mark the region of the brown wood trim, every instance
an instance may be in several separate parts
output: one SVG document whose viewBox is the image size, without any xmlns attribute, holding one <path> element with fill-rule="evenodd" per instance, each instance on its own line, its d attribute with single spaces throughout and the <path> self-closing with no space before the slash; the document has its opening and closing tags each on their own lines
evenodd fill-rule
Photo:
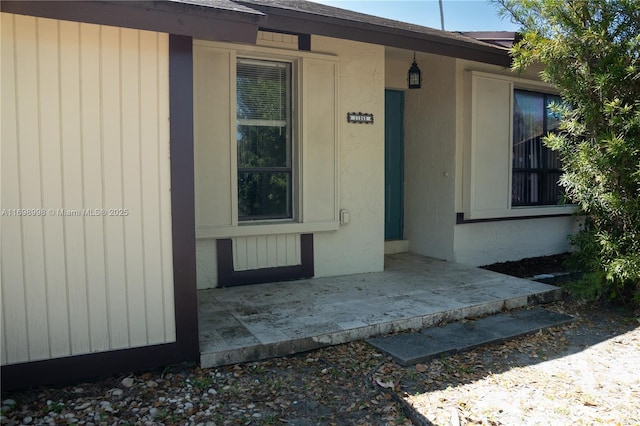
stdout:
<svg viewBox="0 0 640 426">
<path fill-rule="evenodd" d="M 0 4 L 0 9 L 4 12 L 56 19 L 155 31 L 188 36 L 209 40 L 217 40 L 255 44 L 257 39 L 258 23 L 266 18 L 263 14 L 254 10 L 237 8 L 234 10 L 168 1 L 19 1 L 3 0 Z"/>
<path fill-rule="evenodd" d="M 199 342 L 198 337 L 195 247 L 194 174 L 193 141 L 193 96 L 192 37 L 170 35 L 169 41 L 170 144 L 171 176 L 172 240 L 174 280 L 174 301 L 176 332 L 176 342 L 172 343 L 67 357 L 2 366 L 2 388 L 7 390 L 49 384 L 76 381 L 121 372 L 148 369 L 179 362 L 197 362 L 199 358 Z"/>
<path fill-rule="evenodd" d="M 566 213 L 546 215 L 531 215 L 527 216 L 507 217 L 490 218 L 478 219 L 464 219 L 464 212 L 456 212 L 456 224 L 464 224 L 481 223 L 490 222 L 511 221 L 516 220 L 535 219 L 539 219 L 559 217 L 564 217 L 573 216 L 575 213 Z"/>
<path fill-rule="evenodd" d="M 311 35 L 309 34 L 298 34 L 298 50 L 303 51 L 311 51 Z"/>
<path fill-rule="evenodd" d="M 314 263 L 313 234 L 300 234 L 301 254 L 301 265 L 267 268 L 243 271 L 235 271 L 233 263 L 232 239 L 220 239 L 216 240 L 217 250 L 218 285 L 221 287 L 225 287 L 254 284 L 310 278 L 314 276 Z"/>
<path fill-rule="evenodd" d="M 302 272 L 303 278 L 307 278 L 315 276 L 314 265 L 314 249 L 313 234 L 300 234 L 301 254 L 301 265 L 303 270 Z"/>
<path fill-rule="evenodd" d="M 218 286 L 223 287 L 233 285 L 233 275 L 234 271 L 233 258 L 233 244 L 232 239 L 216 239 L 216 248 L 218 279 Z"/>
<path fill-rule="evenodd" d="M 102 377 L 117 373 L 147 370 L 183 361 L 183 355 L 177 343 L 166 344 L 104 352 L 9 365 L 2 366 L 2 391 L 22 389 L 52 384 L 59 385 Z"/>
<path fill-rule="evenodd" d="M 187 36 L 169 35 L 169 62 L 170 124 L 171 192 L 174 289 L 177 343 L 182 353 L 182 361 L 199 361 L 199 342 L 198 331 L 195 236 L 194 155 L 193 122 L 193 63 L 192 38 Z"/>
</svg>

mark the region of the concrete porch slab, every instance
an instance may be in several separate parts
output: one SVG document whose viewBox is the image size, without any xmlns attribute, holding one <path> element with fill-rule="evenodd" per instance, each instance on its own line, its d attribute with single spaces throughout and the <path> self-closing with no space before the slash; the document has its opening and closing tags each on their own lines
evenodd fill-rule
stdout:
<svg viewBox="0 0 640 426">
<path fill-rule="evenodd" d="M 385 256 L 384 272 L 205 290 L 198 291 L 198 299 L 201 364 L 203 368 L 282 356 L 398 331 L 412 329 L 420 329 L 444 322 L 485 315 L 532 304 L 549 302 L 560 299 L 562 293 L 559 287 L 512 277 L 480 269 L 406 253 Z"/>
</svg>

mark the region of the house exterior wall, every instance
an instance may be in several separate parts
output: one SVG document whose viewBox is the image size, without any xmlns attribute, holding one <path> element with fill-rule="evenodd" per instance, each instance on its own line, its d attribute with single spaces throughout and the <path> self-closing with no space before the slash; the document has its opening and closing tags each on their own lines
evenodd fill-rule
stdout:
<svg viewBox="0 0 640 426">
<path fill-rule="evenodd" d="M 540 82 L 537 68 L 516 76 L 508 69 L 476 62 L 418 53 L 416 59 L 423 72 L 422 89 L 406 90 L 406 74 L 413 52 L 386 49 L 386 88 L 405 91 L 405 199 L 404 238 L 409 240 L 409 251 L 446 260 L 475 265 L 560 253 L 569 250 L 568 236 L 576 230 L 575 220 L 569 215 L 575 210 L 570 206 L 547 206 L 513 209 L 510 204 L 511 182 L 511 102 L 513 88 L 553 92 L 552 86 Z M 457 223 L 461 214 L 467 222 Z"/>
<path fill-rule="evenodd" d="M 455 179 L 456 165 L 455 161 L 456 115 L 456 80 L 451 76 L 455 75 L 456 64 L 455 59 L 437 55 L 417 53 L 416 60 L 423 72 L 422 89 L 405 90 L 405 163 L 404 238 L 409 240 L 409 248 L 411 252 L 446 260 L 453 260 L 453 233 L 455 221 Z M 407 61 L 393 58 L 387 60 L 386 87 L 404 89 L 408 86 L 406 80 L 411 51 L 407 53 Z"/>
<path fill-rule="evenodd" d="M 196 220 L 198 289 L 217 287 L 217 267 L 216 238 L 229 238 L 233 240 L 236 271 L 284 262 L 284 266 L 300 263 L 299 247 L 287 243 L 285 253 L 281 253 L 283 241 L 298 240 L 301 233 L 314 233 L 315 276 L 326 276 L 382 270 L 383 264 L 384 104 L 384 47 L 323 37 L 312 36 L 312 52 L 294 50 L 294 39 L 260 32 L 257 46 L 195 41 L 194 46 L 194 74 L 195 96 L 194 103 Z M 295 106 L 294 119 L 294 166 L 296 171 L 294 179 L 294 220 L 242 223 L 238 221 L 236 175 L 237 171 L 235 119 L 235 61 L 238 56 L 290 61 L 293 65 Z M 345 117 L 349 111 L 374 113 L 375 124 L 348 124 Z M 256 240 L 260 248 L 256 254 L 260 259 L 243 259 L 237 248 L 248 241 L 251 248 Z M 350 210 L 350 223 L 340 226 L 339 209 Z"/>
<path fill-rule="evenodd" d="M 314 234 L 314 245 L 316 276 L 327 276 L 382 271 L 384 267 L 384 99 L 385 59 L 383 46 L 316 36 L 312 36 L 311 45 L 314 51 L 335 54 L 340 60 L 338 125 L 340 154 L 338 159 L 339 173 L 339 208 L 350 211 L 350 223 L 341 226 L 339 231 Z M 374 124 L 346 123 L 346 112 L 363 112 L 374 114 Z"/>
<path fill-rule="evenodd" d="M 572 233 L 576 225 L 573 217 L 563 217 L 524 219 L 478 223 L 460 224 L 455 226 L 455 261 L 464 264 L 478 266 L 499 262 L 542 256 L 567 252 L 570 248 L 568 236 Z"/>
<path fill-rule="evenodd" d="M 576 231 L 576 222 L 570 215 L 576 210 L 571 206 L 541 206 L 522 208 L 512 208 L 510 199 L 511 189 L 512 136 L 511 123 L 513 88 L 554 93 L 552 86 L 542 83 L 538 77 L 540 69 L 535 67 L 522 74 L 514 75 L 509 69 L 458 59 L 456 63 L 457 94 L 456 181 L 455 211 L 469 222 L 455 224 L 454 261 L 477 266 L 485 264 L 560 253 L 569 250 L 568 236 Z"/>
<path fill-rule="evenodd" d="M 176 338 L 173 285 L 169 143 L 168 35 L 164 34 L 2 13 L 2 313 L 2 365 L 174 342 Z"/>
</svg>

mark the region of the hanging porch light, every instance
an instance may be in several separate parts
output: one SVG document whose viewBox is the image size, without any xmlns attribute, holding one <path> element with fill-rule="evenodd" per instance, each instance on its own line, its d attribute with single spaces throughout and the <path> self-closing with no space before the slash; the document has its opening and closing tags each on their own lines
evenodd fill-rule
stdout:
<svg viewBox="0 0 640 426">
<path fill-rule="evenodd" d="M 417 89 L 421 88 L 421 83 L 422 79 L 421 75 L 421 71 L 416 62 L 416 55 L 414 50 L 414 55 L 413 62 L 408 72 L 408 78 L 407 76 L 408 84 L 408 89 Z"/>
</svg>

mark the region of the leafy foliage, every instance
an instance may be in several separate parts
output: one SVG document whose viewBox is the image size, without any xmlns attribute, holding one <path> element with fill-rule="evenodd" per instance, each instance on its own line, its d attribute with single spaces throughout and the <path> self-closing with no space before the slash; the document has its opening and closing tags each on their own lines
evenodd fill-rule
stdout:
<svg viewBox="0 0 640 426">
<path fill-rule="evenodd" d="M 564 101 L 562 105 L 552 106 L 563 118 L 560 126 L 561 132 L 546 136 L 545 144 L 561 155 L 564 173 L 560 180 L 569 199 L 578 206 L 583 217 L 581 231 L 571 239 L 576 249 L 574 260 L 588 272 L 579 289 L 591 297 L 606 297 L 640 305 L 640 2 L 636 0 L 495 0 L 503 7 L 503 12 L 522 26 L 523 39 L 512 48 L 513 70 L 521 71 L 538 62 L 546 66 L 540 77 L 557 87 Z"/>
</svg>

